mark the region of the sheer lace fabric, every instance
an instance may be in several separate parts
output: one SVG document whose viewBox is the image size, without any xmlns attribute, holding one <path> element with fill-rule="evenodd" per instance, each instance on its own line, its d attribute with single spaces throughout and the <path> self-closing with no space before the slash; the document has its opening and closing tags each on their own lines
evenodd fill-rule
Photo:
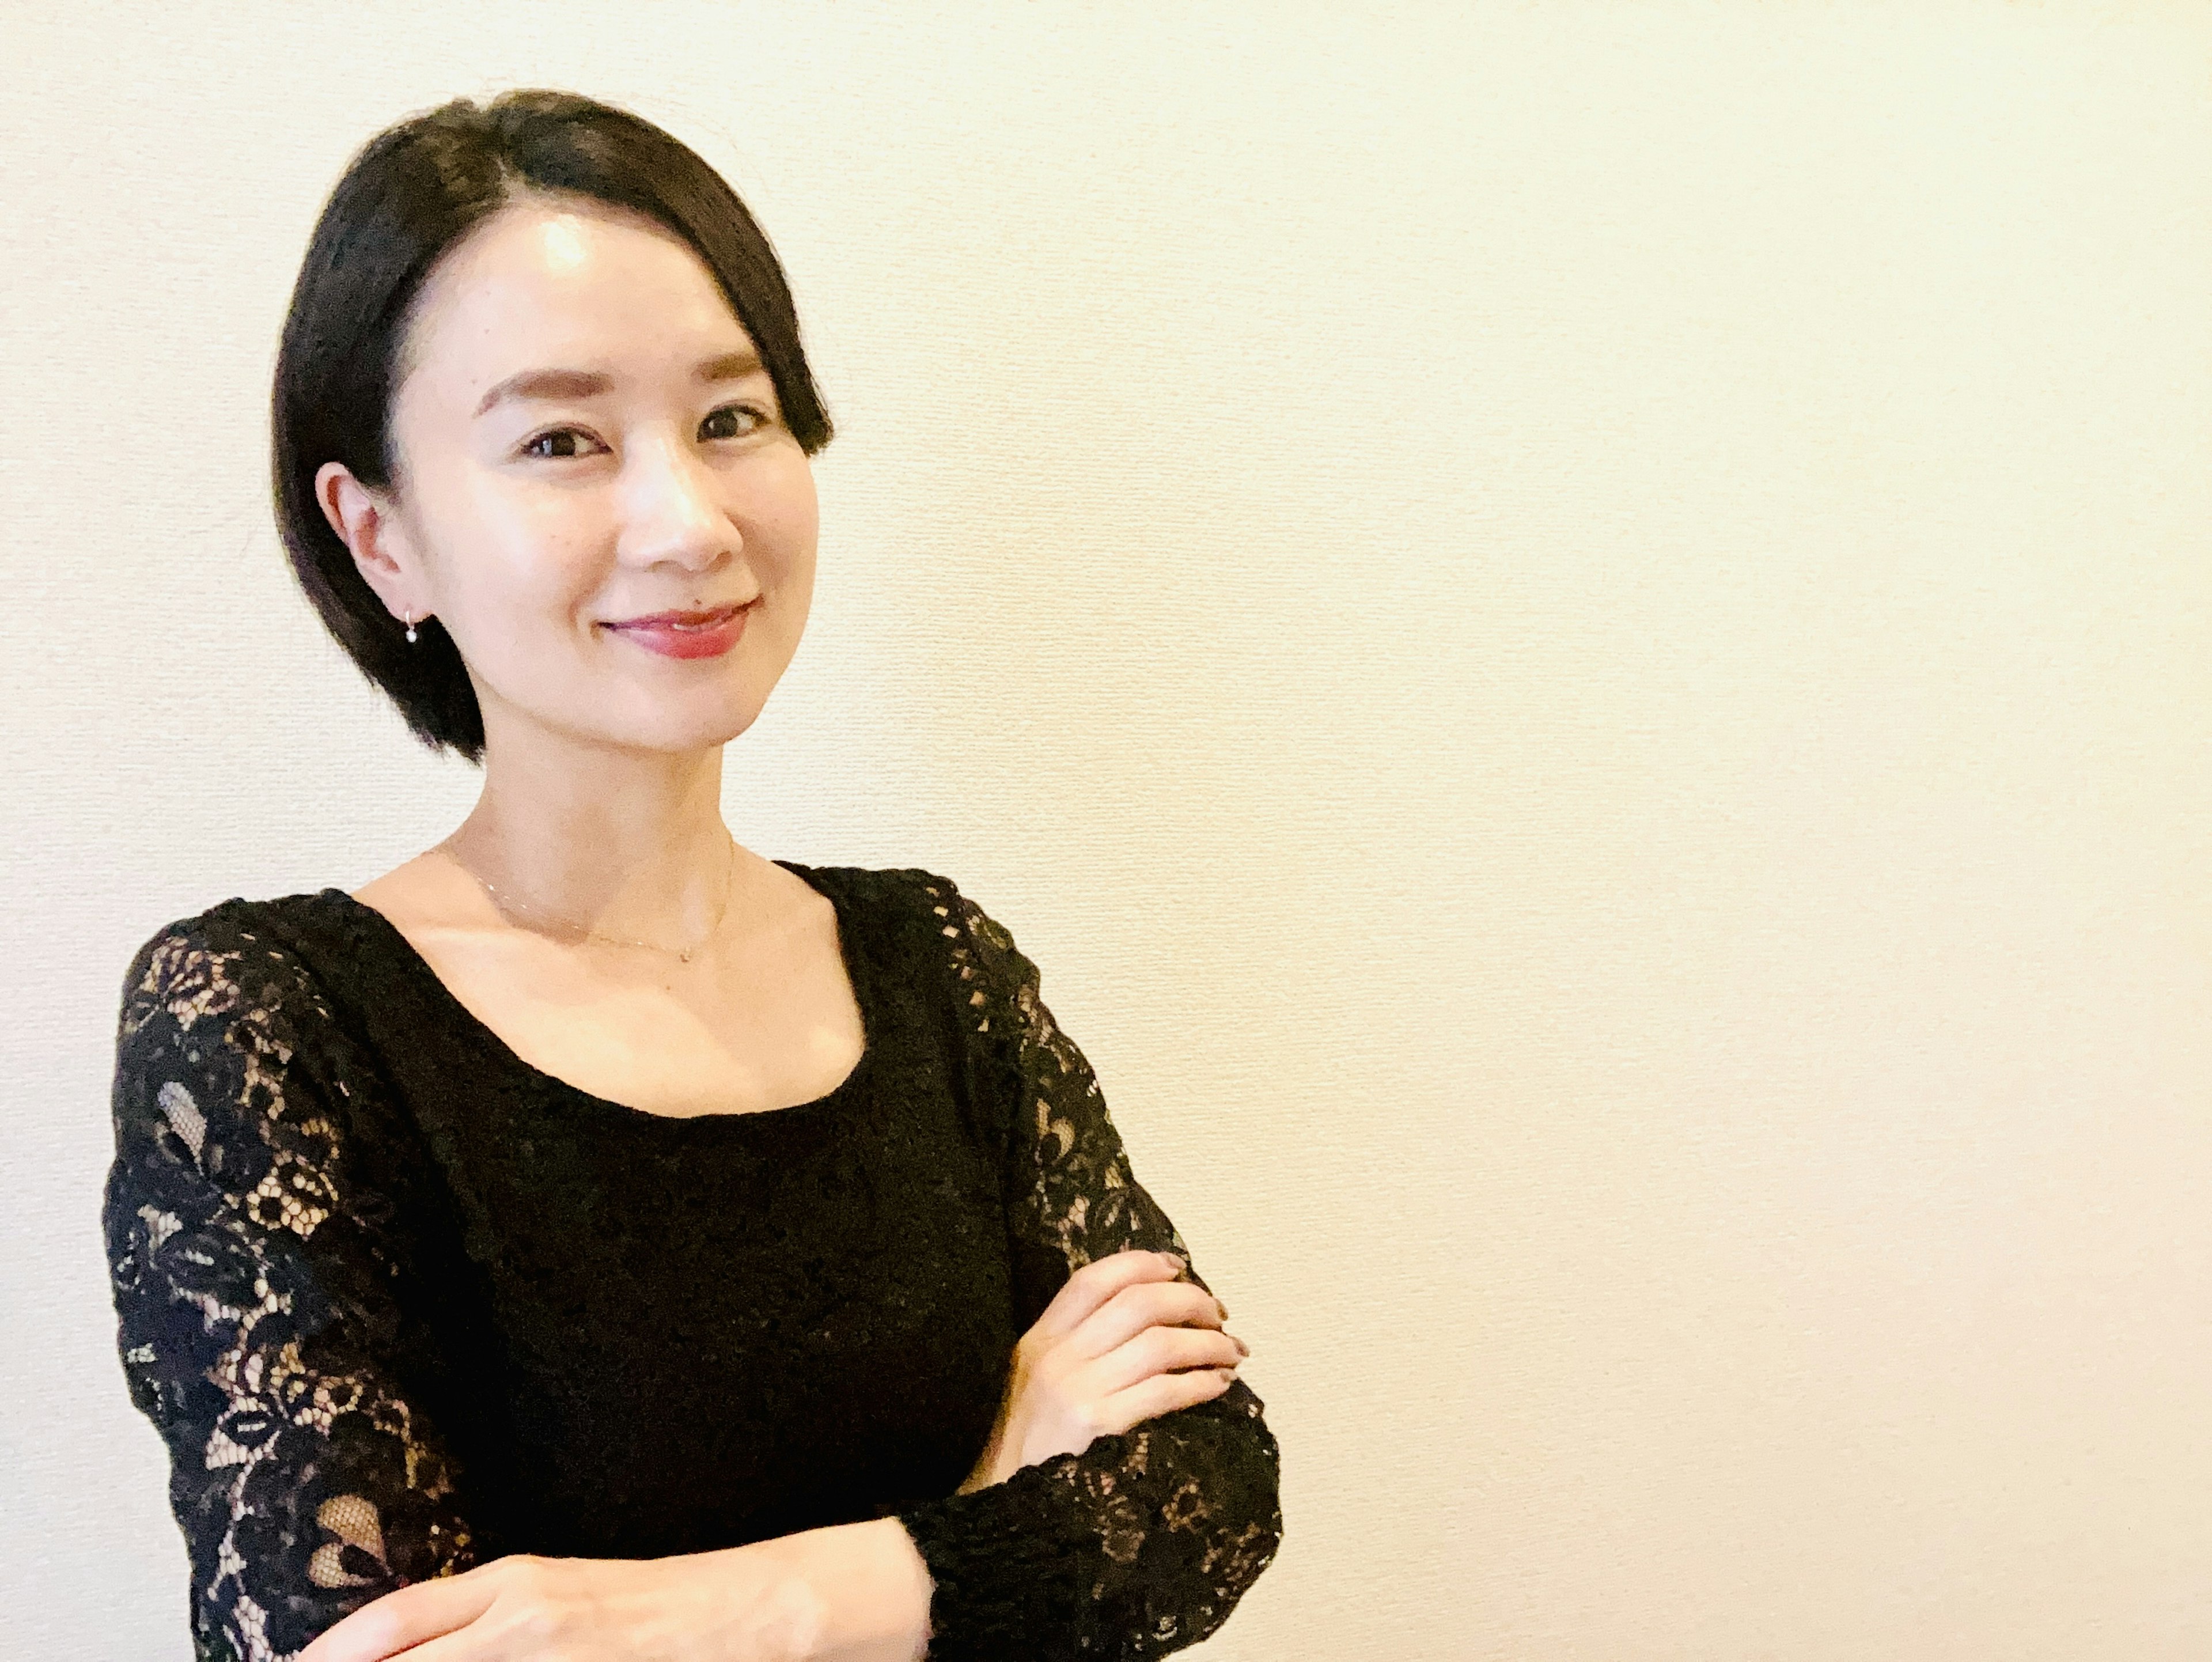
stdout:
<svg viewBox="0 0 2212 1662">
<path fill-rule="evenodd" d="M 195 1658 L 261 1662 L 291 1656 L 345 1610 L 410 1581 L 469 1568 L 472 1545 L 445 1450 L 412 1407 L 403 1379 L 408 1349 L 392 1288 L 404 1247 L 388 1236 L 386 1198 L 353 1180 L 346 1118 L 333 1109 L 349 1087 L 317 1068 L 342 1053 L 325 1006 L 295 962 L 240 929 L 225 950 L 189 927 L 172 926 L 147 944 L 132 965 L 121 1014 L 114 1100 L 116 1154 L 106 1189 L 105 1219 L 120 1352 L 132 1400 L 161 1431 L 172 1452 L 171 1504 L 187 1539 Z"/>
<path fill-rule="evenodd" d="M 376 1054 L 341 1016 L 287 935 L 331 914 L 330 900 L 275 915 L 295 902 L 231 903 L 157 933 L 132 963 L 121 1014 L 113 1107 L 117 1147 L 104 1204 L 120 1349 L 132 1399 L 160 1430 L 172 1454 L 171 1502 L 187 1543 L 197 1659 L 288 1659 L 342 1615 L 406 1582 L 468 1569 L 485 1548 L 471 1506 L 472 1475 L 434 1422 L 453 1385 L 420 1311 L 435 1275 L 415 1229 L 428 1160 Z M 932 1658 L 1152 1657 L 1211 1634 L 1272 1558 L 1280 1535 L 1276 1446 L 1255 1396 L 1240 1382 L 1222 1397 L 1024 1470 L 991 1489 L 853 1513 L 900 1516 L 933 1574 Z M 884 922 L 870 952 L 918 937 L 938 943 L 920 972 L 959 1014 L 973 1068 L 994 1114 L 1014 1331 L 1027 1326 L 1076 1267 L 1125 1246 L 1184 1249 L 1175 1227 L 1136 1181 L 1090 1067 L 1038 997 L 1038 973 L 1006 931 L 945 878 L 922 872 L 843 870 L 854 913 Z M 803 1437 L 804 1428 L 772 1422 L 760 1434 Z"/>
<path fill-rule="evenodd" d="M 906 1518 L 940 1587 L 983 1585 L 939 1612 L 933 1657 L 1154 1657 L 1194 1644 L 1213 1633 L 1273 1557 L 1280 1539 L 1277 1448 L 1255 1394 L 1239 1379 L 1224 1396 L 1023 1470 L 995 1489 L 940 1501 Z M 945 934 L 976 1034 L 997 1061 L 1016 1108 L 1008 1192 L 1018 1239 L 1032 1245 L 1018 1326 L 1026 1329 L 1076 1268 L 1127 1247 L 1190 1254 L 1179 1232 L 1135 1178 L 1091 1067 L 1040 998 L 1041 974 L 1004 927 L 945 880 L 923 885 Z"/>
</svg>

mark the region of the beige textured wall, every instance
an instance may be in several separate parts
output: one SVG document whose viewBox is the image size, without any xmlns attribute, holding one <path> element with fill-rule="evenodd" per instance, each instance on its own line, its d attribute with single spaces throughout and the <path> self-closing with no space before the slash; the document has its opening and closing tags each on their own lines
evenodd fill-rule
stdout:
<svg viewBox="0 0 2212 1662">
<path fill-rule="evenodd" d="M 383 123 L 456 93 L 551 82 L 629 103 L 698 144 L 751 201 L 787 259 L 842 436 L 825 455 L 818 608 L 795 667 L 730 764 L 732 823 L 765 854 L 949 871 L 1015 929 L 1100 1072 L 1139 1164 L 1236 1310 L 1285 1446 L 1288 1546 L 1210 1653 L 1244 1662 L 2185 1659 L 2212 1654 L 2212 10 L 2193 4 L 1439 4 L 1364 20 L 1350 5 L 259 4 L 8 9 L 0 63 L 0 539 L 6 951 L 0 953 L 3 1651 L 54 1662 L 183 1658 L 183 1563 L 155 1440 L 123 1394 L 96 1229 L 113 1006 L 127 953 L 156 923 L 227 897 L 362 881 L 443 833 L 474 776 L 419 752 L 315 630 L 280 561 L 264 502 L 266 383 L 279 316 L 313 216 L 349 152 Z"/>
</svg>

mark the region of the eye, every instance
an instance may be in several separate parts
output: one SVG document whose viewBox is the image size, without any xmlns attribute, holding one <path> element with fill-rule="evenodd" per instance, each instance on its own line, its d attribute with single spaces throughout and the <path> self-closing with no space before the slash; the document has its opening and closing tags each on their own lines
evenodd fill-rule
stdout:
<svg viewBox="0 0 2212 1662">
<path fill-rule="evenodd" d="M 571 459 L 580 454 L 572 447 L 565 451 L 545 452 L 537 447 L 549 441 L 568 440 L 572 441 L 580 435 L 581 429 L 572 428 L 559 428 L 538 435 L 526 442 L 521 450 L 522 454 L 540 459 L 555 460 Z"/>
<path fill-rule="evenodd" d="M 768 413 L 756 405 L 746 404 L 732 404 L 720 407 L 709 415 L 702 427 L 714 423 L 725 417 L 733 417 L 740 423 L 737 430 L 709 434 L 714 437 L 741 437 L 767 424 L 771 420 Z"/>
</svg>

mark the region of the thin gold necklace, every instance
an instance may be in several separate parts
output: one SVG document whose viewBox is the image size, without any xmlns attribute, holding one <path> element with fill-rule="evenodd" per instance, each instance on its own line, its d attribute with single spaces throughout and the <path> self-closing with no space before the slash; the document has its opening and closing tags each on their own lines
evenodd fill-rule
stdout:
<svg viewBox="0 0 2212 1662">
<path fill-rule="evenodd" d="M 685 965 L 718 934 L 726 918 L 733 884 L 736 843 L 730 838 L 722 900 L 713 924 L 700 941 L 684 948 L 609 934 L 535 905 L 495 886 L 451 849 L 453 859 L 482 886 L 502 911 L 516 910 L 550 921 L 562 928 L 603 942 L 669 954 Z"/>
</svg>

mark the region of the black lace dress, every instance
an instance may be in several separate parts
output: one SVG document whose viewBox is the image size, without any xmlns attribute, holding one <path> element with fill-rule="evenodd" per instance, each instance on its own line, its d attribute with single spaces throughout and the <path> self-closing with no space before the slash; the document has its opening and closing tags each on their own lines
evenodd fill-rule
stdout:
<svg viewBox="0 0 2212 1662">
<path fill-rule="evenodd" d="M 529 1066 L 459 1002 L 388 920 L 339 890 L 221 904 L 158 931 L 131 965 L 121 1011 L 105 1228 L 128 1389 L 170 1450 L 172 1506 L 189 1547 L 189 1616 L 200 1661 L 289 1658 L 342 1616 L 397 1586 L 517 1553 L 643 1558 L 715 1549 L 833 1523 L 898 1516 L 932 1572 L 932 1658 L 1152 1658 L 1206 1637 L 1270 1561 L 1280 1537 L 1276 1444 L 1248 1386 L 957 1496 L 993 1422 L 1013 1345 L 1077 1266 L 1126 1246 L 1184 1250 L 1176 1230 L 1134 1178 L 1089 1065 L 1038 999 L 1039 973 L 1006 932 L 942 875 L 779 862 L 831 898 L 867 1043 L 853 1074 L 819 1100 L 763 1113 L 665 1117 L 596 1097 Z"/>
</svg>

